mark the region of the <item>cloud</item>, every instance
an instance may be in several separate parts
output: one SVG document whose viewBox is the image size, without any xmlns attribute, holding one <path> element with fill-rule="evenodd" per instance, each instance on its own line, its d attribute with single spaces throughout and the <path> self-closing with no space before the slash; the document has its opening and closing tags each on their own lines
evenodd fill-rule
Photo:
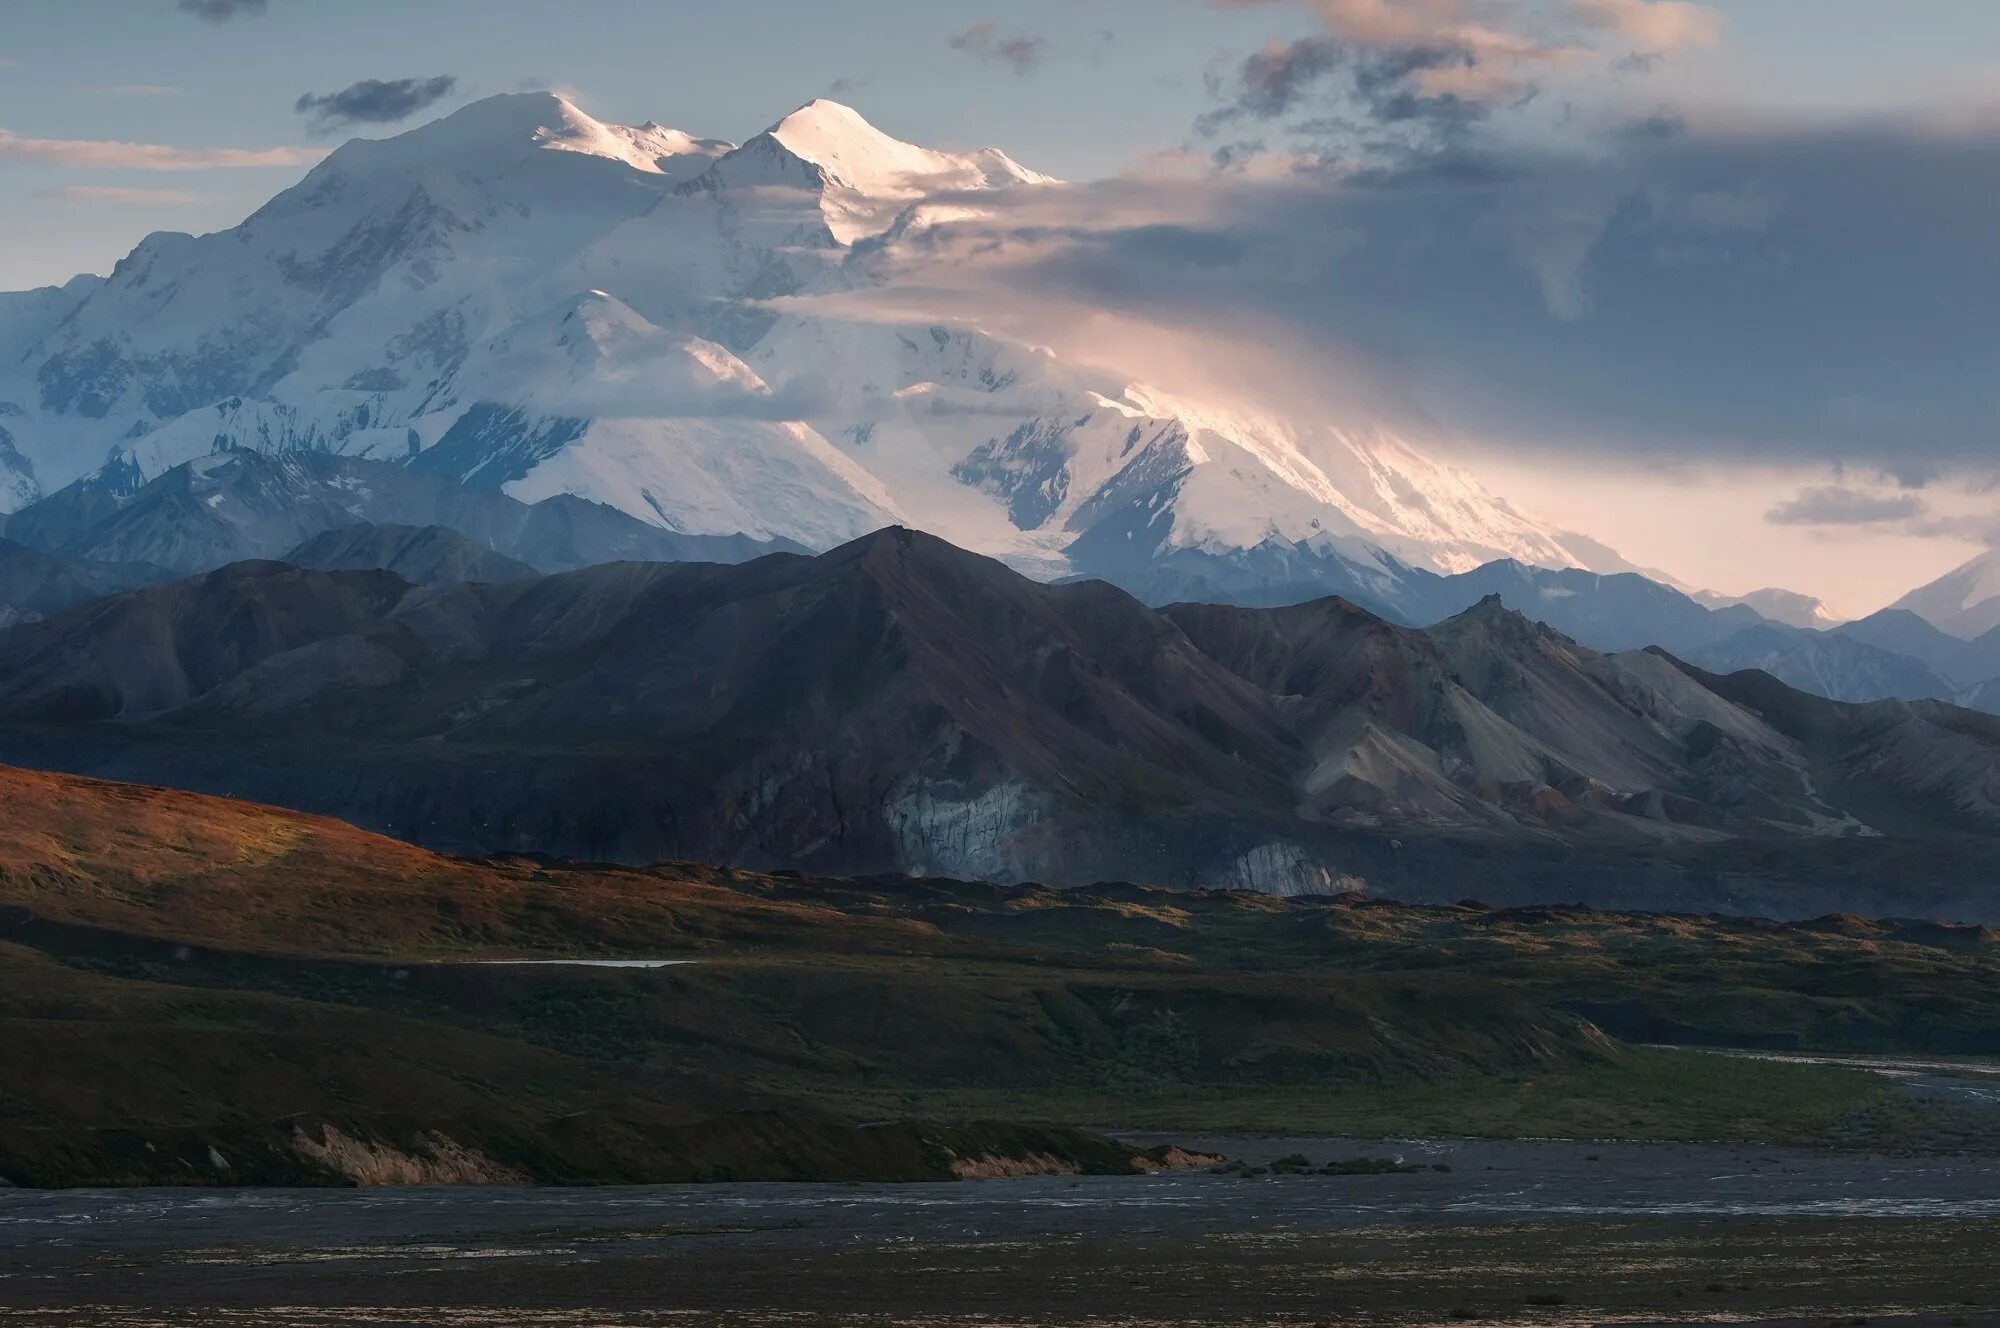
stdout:
<svg viewBox="0 0 2000 1328">
<path fill-rule="evenodd" d="M 304 94 L 295 104 L 295 110 L 308 117 L 315 132 L 322 134 L 357 124 L 386 124 L 399 122 L 452 94 L 458 81 L 451 75 L 437 76 L 389 80 L 365 79 L 331 94 Z"/>
<path fill-rule="evenodd" d="M 190 205 L 205 201 L 205 196 L 191 191 L 145 187 L 69 185 L 50 188 L 38 192 L 38 197 L 61 201 L 129 205 Z"/>
<path fill-rule="evenodd" d="M 1210 137 L 1244 121 L 1267 122 L 1311 110 L 1308 120 L 1290 127 L 1291 150 L 1352 170 L 1423 155 L 1458 152 L 1470 129 L 1495 115 L 1535 105 L 1545 91 L 1578 87 L 1614 72 L 1650 68 L 1668 51 L 1719 41 L 1723 22 L 1718 12 L 1689 0 L 1555 0 L 1539 6 L 1513 0 L 1211 0 L 1223 8 L 1250 9 L 1299 2 L 1319 19 L 1323 33 L 1287 40 L 1273 40 L 1240 61 L 1232 76 L 1213 76 L 1210 90 L 1220 103 L 1196 121 L 1196 133 Z M 1567 98 L 1555 98 L 1559 115 L 1568 115 Z"/>
<path fill-rule="evenodd" d="M 279 147 L 264 149 L 189 149 L 112 140 L 31 139 L 0 128 L 0 159 L 23 160 L 94 169 L 124 169 L 148 171 L 181 171 L 215 169 L 282 168 L 313 165 L 326 155 L 323 150 L 300 147 Z"/>
<path fill-rule="evenodd" d="M 865 88 L 869 82 L 865 79 L 846 77 L 841 77 L 833 80 L 827 87 L 827 95 L 834 97 L 849 95 Z"/>
<path fill-rule="evenodd" d="M 1149 356 L 1177 343 L 1225 356 L 1243 391 L 1332 419 L 1349 419 L 1362 392 L 1379 395 L 1397 428 L 1539 463 L 1851 470 L 1916 485 L 2000 474 L 2000 388 L 1990 363 L 2000 326 L 2000 119 L 1982 128 L 1881 120 L 1834 124 L 1778 122 L 1689 106 L 1669 134 L 1601 133 L 1584 152 L 1498 142 L 1482 128 L 1469 131 L 1464 155 L 1434 154 L 1376 171 L 1324 171 L 1316 160 L 1273 149 L 1217 173 L 1207 152 L 1157 157 L 1145 172 L 1093 185 L 939 198 L 934 218 L 854 257 L 873 279 L 852 315 L 965 323 L 1091 356 L 1133 378 L 1172 383 Z"/>
<path fill-rule="evenodd" d="M 1904 533 L 1925 538 L 1961 540 L 2000 548 L 2000 514 L 1989 514 L 1939 516 L 1910 523 Z"/>
<path fill-rule="evenodd" d="M 178 0 L 177 6 L 180 11 L 191 14 L 207 22 L 218 24 L 229 21 L 237 17 L 260 16 L 267 12 L 268 0 Z"/>
<path fill-rule="evenodd" d="M 1565 8 L 1575 23 L 1605 32 L 1632 43 L 1646 53 L 1657 53 L 1688 46 L 1714 46 L 1720 43 L 1725 21 L 1720 11 L 1686 0 L 1566 0 Z"/>
<path fill-rule="evenodd" d="M 806 374 L 774 390 L 730 380 L 690 381 L 674 362 L 664 360 L 654 372 L 623 372 L 602 379 L 561 386 L 547 394 L 550 409 L 581 417 L 794 423 L 824 415 L 841 403 L 836 391 L 823 379 Z"/>
<path fill-rule="evenodd" d="M 1317 16 L 1333 36 L 1348 43 L 1383 49 L 1446 45 L 1462 47 L 1488 55 L 1539 58 L 1575 48 L 1580 34 L 1601 33 L 1654 50 L 1713 44 L 1722 36 L 1723 16 L 1711 7 L 1688 0 L 1557 0 L 1553 11 L 1515 0 L 1213 0 L 1219 8 L 1247 9 L 1297 3 Z"/>
<path fill-rule="evenodd" d="M 1793 498 L 1777 504 L 1766 514 L 1766 521 L 1776 525 L 1867 525 L 1910 520 L 1924 515 L 1928 508 L 1921 498 L 1911 493 L 1890 494 L 1870 492 L 1840 485 L 1807 487 Z"/>
<path fill-rule="evenodd" d="M 1266 121 L 1292 112 L 1317 81 L 1343 63 L 1346 54 L 1339 45 L 1326 39 L 1309 38 L 1291 42 L 1273 41 L 1244 61 L 1239 73 L 1240 91 L 1235 111 Z"/>
<path fill-rule="evenodd" d="M 970 55 L 985 62 L 997 61 L 1011 67 L 1017 75 L 1026 76 L 1036 71 L 1050 53 L 1050 44 L 1044 37 L 1034 35 L 1002 33 L 992 19 L 981 19 L 948 41 L 950 48 Z"/>
</svg>

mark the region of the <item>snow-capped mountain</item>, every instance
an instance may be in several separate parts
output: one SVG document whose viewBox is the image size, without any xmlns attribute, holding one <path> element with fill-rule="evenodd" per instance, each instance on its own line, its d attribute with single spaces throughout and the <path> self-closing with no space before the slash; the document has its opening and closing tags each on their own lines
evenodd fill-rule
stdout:
<svg viewBox="0 0 2000 1328">
<path fill-rule="evenodd" d="M 1912 612 L 1947 633 L 1969 640 L 2000 627 L 2000 549 L 1990 549 L 1939 579 L 1911 592 L 1889 607 Z"/>
<path fill-rule="evenodd" d="M 1819 598 L 1780 588 L 1768 587 L 1738 596 L 1729 596 L 1710 591 L 1696 592 L 1692 597 L 1705 606 L 1716 609 L 1745 605 L 1766 619 L 1795 628 L 1819 631 L 1834 628 L 1846 621 Z"/>
<path fill-rule="evenodd" d="M 602 124 L 562 97 L 539 93 L 493 97 L 393 139 L 349 142 L 235 229 L 206 236 L 152 235 L 105 278 L 0 299 L 0 511 L 107 472 L 132 485 L 222 448 L 323 451 L 392 461 L 528 501 L 573 493 L 672 531 L 831 546 L 888 523 L 914 524 L 1043 576 L 1102 575 L 1162 596 L 1189 579 L 1227 587 L 1287 578 L 1300 593 L 1365 587 L 1389 604 L 1406 569 L 1458 572 L 1499 557 L 1539 566 L 1595 566 L 1599 555 L 1521 515 L 1464 471 L 1434 461 L 1373 420 L 1301 419 L 1224 407 L 1163 385 L 1123 381 L 963 324 L 904 326 L 819 312 L 897 270 L 881 256 L 985 191 L 1067 188 L 994 149 L 952 154 L 897 141 L 838 103 L 814 101 L 739 146 L 659 126 Z"/>
</svg>

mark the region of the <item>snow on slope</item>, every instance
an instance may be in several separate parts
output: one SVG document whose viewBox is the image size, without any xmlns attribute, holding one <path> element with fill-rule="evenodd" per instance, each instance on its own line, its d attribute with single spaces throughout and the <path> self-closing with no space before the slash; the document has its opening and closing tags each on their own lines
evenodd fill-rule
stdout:
<svg viewBox="0 0 2000 1328">
<path fill-rule="evenodd" d="M 783 417 L 793 413 L 741 359 L 713 342 L 660 328 L 603 291 L 592 291 L 517 328 L 491 346 L 474 375 L 482 402 L 512 402 L 544 422 L 571 421 L 574 432 L 549 451 L 511 456 L 481 446 L 460 463 L 443 461 L 456 442 L 449 433 L 419 463 L 480 487 L 498 487 L 528 503 L 565 492 L 594 500 L 687 533 L 744 533 L 760 539 L 786 538 L 823 548 L 907 519 L 875 479 L 807 426 Z"/>
<path fill-rule="evenodd" d="M 944 153 L 906 143 L 881 132 L 850 108 L 821 98 L 798 109 L 761 136 L 792 155 L 819 168 L 827 182 L 825 215 L 835 238 L 845 245 L 885 230 L 906 205 L 927 195 L 1029 184 L 1057 184 L 1053 178 L 1023 167 L 992 147 L 968 154 Z"/>
<path fill-rule="evenodd" d="M 110 450 L 184 415 L 231 397 L 279 400 L 320 419 L 367 407 L 371 418 L 418 414 L 466 344 L 519 319 L 513 298 L 547 268 L 647 206 L 670 186 L 670 177 L 588 152 L 587 118 L 559 97 L 535 94 L 490 99 L 393 140 L 349 142 L 234 230 L 201 237 L 164 233 L 148 237 L 59 327 L 3 359 L 0 397 L 40 405 L 21 436 L 46 488 L 58 487 L 102 462 Z"/>
<path fill-rule="evenodd" d="M 805 160 L 820 166 L 832 181 L 874 197 L 904 196 L 913 198 L 944 189 L 994 188 L 1010 184 L 1056 184 L 1055 178 L 1024 168 L 998 149 L 983 149 L 967 155 L 940 152 L 899 141 L 877 129 L 850 107 L 821 98 L 801 107 L 767 131 L 769 136 Z"/>
<path fill-rule="evenodd" d="M 1065 187 L 995 151 L 944 153 L 894 139 L 838 103 L 813 101 L 738 147 L 653 125 L 605 125 L 561 97 L 540 93 L 493 97 L 393 139 L 350 142 L 232 232 L 151 236 L 100 285 L 0 300 L 0 400 L 21 404 L 12 428 L 22 460 L 8 507 L 103 467 L 140 480 L 223 447 L 324 450 L 395 460 L 529 500 L 572 491 L 673 530 L 791 539 L 822 548 L 891 521 L 909 522 L 1042 575 L 1115 571 L 1179 549 L 1225 556 L 1256 548 L 1298 548 L 1392 580 L 1394 562 L 1451 572 L 1501 556 L 1552 567 L 1593 562 L 1456 470 L 1370 422 L 1279 419 L 1085 371 L 1039 350 L 962 327 L 888 326 L 777 310 L 775 298 L 845 291 L 878 279 L 874 265 L 846 262 L 856 240 L 901 244 L 923 200 L 990 189 Z"/>
<path fill-rule="evenodd" d="M 1917 614 L 1942 630 L 1968 640 L 2000 626 L 2000 549 L 1989 550 L 1935 581 L 1908 594 L 1889 607 Z"/>
<path fill-rule="evenodd" d="M 1706 591 L 1697 592 L 1691 596 L 1708 608 L 1724 608 L 1736 605 L 1746 606 L 1771 621 L 1802 629 L 1827 630 L 1847 621 L 1820 599 L 1798 592 L 1777 588 L 1764 588 L 1737 597 Z"/>
</svg>

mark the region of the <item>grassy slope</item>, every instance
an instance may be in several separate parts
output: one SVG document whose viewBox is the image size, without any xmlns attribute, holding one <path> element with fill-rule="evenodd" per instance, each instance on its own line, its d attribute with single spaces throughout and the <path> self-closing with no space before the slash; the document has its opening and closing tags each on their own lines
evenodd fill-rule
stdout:
<svg viewBox="0 0 2000 1328">
<path fill-rule="evenodd" d="M 803 880 L 680 866 L 643 870 L 443 858 L 330 821 L 194 795 L 0 770 L 0 994 L 0 1038 L 19 1073 L 0 1092 L 0 1139 L 47 1150 L 64 1130 L 233 1131 L 252 1141 L 300 1111 L 402 1131 L 460 1124 L 536 1176 L 682 1175 L 785 1154 L 826 1172 L 830 1146 L 799 1101 L 865 1117 L 1093 1120 L 1140 1126 L 1648 1137 L 1805 1139 L 1884 1099 L 1883 1080 L 1833 1068 L 1760 1065 L 1615 1046 L 1578 1015 L 1631 1040 L 1859 1050 L 2000 1051 L 2000 947 L 1990 931 L 1836 920 L 1805 926 L 1538 910 L 1512 913 L 1111 888 L 1073 894 L 947 882 Z M 700 957 L 693 967 L 648 971 L 489 967 L 437 961 L 532 953 Z M 774 1118 L 788 1123 L 748 1144 L 705 1122 Z"/>
</svg>

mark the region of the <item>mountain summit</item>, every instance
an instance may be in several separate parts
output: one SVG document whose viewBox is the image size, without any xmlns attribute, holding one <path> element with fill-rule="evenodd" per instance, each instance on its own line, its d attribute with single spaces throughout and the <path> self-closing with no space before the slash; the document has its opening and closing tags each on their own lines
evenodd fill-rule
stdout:
<svg viewBox="0 0 2000 1328">
<path fill-rule="evenodd" d="M 471 158 L 492 152 L 533 148 L 574 153 L 608 159 L 648 173 L 684 174 L 735 148 L 724 140 L 706 139 L 650 122 L 635 127 L 607 124 L 590 116 L 567 98 L 547 91 L 498 95 L 476 102 L 433 124 L 387 141 L 410 153 L 426 155 L 457 149 Z"/>
<path fill-rule="evenodd" d="M 878 197 L 929 192 L 939 188 L 998 187 L 1009 184 L 1051 184 L 1055 178 L 1024 168 L 998 149 L 986 148 L 967 154 L 943 153 L 898 140 L 877 129 L 850 106 L 820 98 L 796 110 L 766 131 L 770 139 L 804 160 L 819 166 L 832 182 Z"/>
</svg>

